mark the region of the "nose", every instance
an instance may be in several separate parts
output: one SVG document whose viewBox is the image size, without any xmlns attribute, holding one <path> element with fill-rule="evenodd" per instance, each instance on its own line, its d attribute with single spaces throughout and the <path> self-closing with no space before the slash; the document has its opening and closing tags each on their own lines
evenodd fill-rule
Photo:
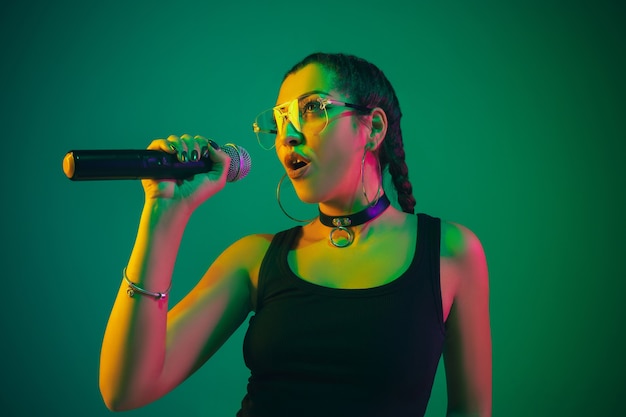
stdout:
<svg viewBox="0 0 626 417">
<path fill-rule="evenodd" d="M 289 146 L 293 147 L 301 144 L 304 140 L 302 133 L 298 132 L 291 122 L 287 122 L 285 127 L 282 132 L 277 135 L 277 144 L 279 143 L 285 146 Z"/>
</svg>

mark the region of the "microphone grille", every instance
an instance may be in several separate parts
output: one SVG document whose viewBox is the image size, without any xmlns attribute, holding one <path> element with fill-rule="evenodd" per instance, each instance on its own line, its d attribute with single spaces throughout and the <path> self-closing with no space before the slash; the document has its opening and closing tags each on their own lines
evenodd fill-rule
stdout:
<svg viewBox="0 0 626 417">
<path fill-rule="evenodd" d="M 226 143 L 222 148 L 223 151 L 228 154 L 231 159 L 227 176 L 227 181 L 230 182 L 238 181 L 248 175 L 251 167 L 251 158 L 248 152 L 242 147 L 230 143 Z"/>
</svg>

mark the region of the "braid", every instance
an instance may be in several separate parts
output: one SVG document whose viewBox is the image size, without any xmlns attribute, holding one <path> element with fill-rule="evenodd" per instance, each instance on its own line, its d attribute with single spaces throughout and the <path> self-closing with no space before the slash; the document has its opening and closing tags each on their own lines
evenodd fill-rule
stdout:
<svg viewBox="0 0 626 417">
<path fill-rule="evenodd" d="M 385 142 L 383 140 L 383 148 L 388 158 L 388 169 L 394 186 L 397 192 L 398 203 L 403 211 L 409 213 L 413 214 L 416 201 L 412 192 L 412 185 L 409 179 L 408 172 L 408 167 L 405 160 L 405 154 L 403 146 L 401 133 L 392 138 L 387 135 Z"/>
<path fill-rule="evenodd" d="M 402 115 L 397 97 L 392 85 L 384 74 L 379 68 L 365 60 L 352 55 L 340 54 L 315 53 L 306 57 L 300 62 L 295 65 L 285 74 L 285 78 L 289 75 L 312 63 L 317 63 L 335 72 L 335 85 L 338 90 L 347 94 L 353 102 L 369 108 L 380 107 L 386 112 L 388 123 L 388 129 L 382 145 L 379 149 L 378 156 L 382 172 L 387 168 L 391 176 L 392 182 L 397 192 L 398 203 L 404 212 L 413 213 L 416 201 L 412 193 L 412 185 L 409 180 L 408 169 L 405 159 L 405 154 L 400 123 Z"/>
</svg>

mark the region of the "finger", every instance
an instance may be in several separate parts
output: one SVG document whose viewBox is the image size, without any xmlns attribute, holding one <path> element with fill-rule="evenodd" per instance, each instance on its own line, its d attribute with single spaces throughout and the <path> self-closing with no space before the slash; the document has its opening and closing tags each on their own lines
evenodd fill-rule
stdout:
<svg viewBox="0 0 626 417">
<path fill-rule="evenodd" d="M 166 150 L 170 153 L 177 153 L 177 159 L 182 162 L 186 157 L 186 150 L 184 142 L 181 138 L 175 135 L 170 135 L 167 139 L 167 147 L 170 149 Z"/>
<path fill-rule="evenodd" d="M 187 134 L 183 134 L 180 138 L 180 142 L 182 146 L 182 149 L 178 149 L 179 155 L 179 160 L 184 163 L 185 163 L 191 160 L 192 154 L 195 149 L 195 143 L 194 139 L 191 135 Z M 195 153 L 195 157 L 197 160 L 197 150 Z"/>
<path fill-rule="evenodd" d="M 195 135 L 192 142 L 194 147 L 190 148 L 190 160 L 195 161 L 203 157 L 208 157 L 207 149 L 209 140 L 201 135 Z"/>
<path fill-rule="evenodd" d="M 170 153 L 174 153 L 175 149 L 171 146 L 170 142 L 168 139 L 158 138 L 159 139 L 154 139 L 147 147 L 148 150 L 153 150 L 164 151 Z"/>
</svg>

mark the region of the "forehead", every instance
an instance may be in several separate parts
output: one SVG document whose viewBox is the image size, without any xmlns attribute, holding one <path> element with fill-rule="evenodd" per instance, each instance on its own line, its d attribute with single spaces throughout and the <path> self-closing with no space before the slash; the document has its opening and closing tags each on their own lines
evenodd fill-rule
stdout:
<svg viewBox="0 0 626 417">
<path fill-rule="evenodd" d="M 334 73 L 318 64 L 309 64 L 298 71 L 288 76 L 282 83 L 277 100 L 277 105 L 293 99 L 311 91 L 322 91 L 330 93 L 334 88 Z"/>
</svg>

